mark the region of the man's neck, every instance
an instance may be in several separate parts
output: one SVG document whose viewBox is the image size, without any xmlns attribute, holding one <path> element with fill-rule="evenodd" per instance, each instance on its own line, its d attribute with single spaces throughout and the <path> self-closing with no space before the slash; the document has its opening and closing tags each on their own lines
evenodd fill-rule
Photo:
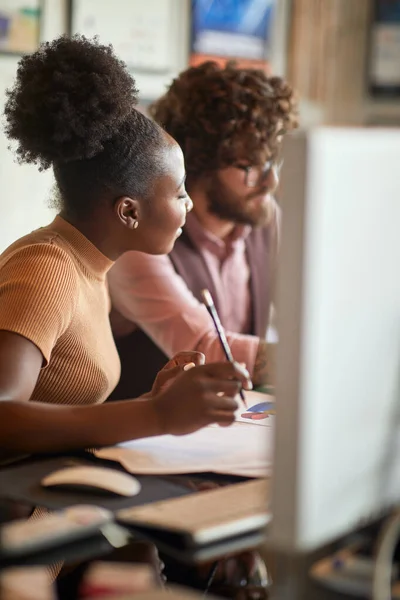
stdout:
<svg viewBox="0 0 400 600">
<path fill-rule="evenodd" d="M 224 220 L 217 216 L 210 213 L 207 206 L 206 202 L 201 199 L 196 198 L 194 201 L 194 206 L 193 211 L 196 217 L 204 229 L 205 229 L 220 239 L 225 241 L 231 234 L 236 226 L 235 222 Z"/>
</svg>

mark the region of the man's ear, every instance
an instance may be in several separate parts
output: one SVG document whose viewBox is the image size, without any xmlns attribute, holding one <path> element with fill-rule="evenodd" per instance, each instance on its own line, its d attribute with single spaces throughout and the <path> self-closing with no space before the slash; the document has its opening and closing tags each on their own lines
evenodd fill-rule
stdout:
<svg viewBox="0 0 400 600">
<path fill-rule="evenodd" d="M 130 229 L 135 229 L 139 226 L 140 211 L 139 202 L 136 200 L 126 196 L 117 199 L 114 206 L 114 210 L 118 218 L 122 224 Z"/>
</svg>

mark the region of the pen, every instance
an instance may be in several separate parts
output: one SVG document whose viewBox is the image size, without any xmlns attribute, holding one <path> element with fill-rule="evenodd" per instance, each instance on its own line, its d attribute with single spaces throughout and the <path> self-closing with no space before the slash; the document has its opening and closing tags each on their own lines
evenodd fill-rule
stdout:
<svg viewBox="0 0 400 600">
<path fill-rule="evenodd" d="M 226 357 L 229 362 L 233 363 L 235 362 L 230 348 L 223 328 L 211 294 L 208 289 L 203 289 L 201 293 L 203 301 L 212 319 L 220 341 L 222 347 Z M 240 388 L 240 396 L 247 407 L 246 400 L 243 388 Z"/>
</svg>

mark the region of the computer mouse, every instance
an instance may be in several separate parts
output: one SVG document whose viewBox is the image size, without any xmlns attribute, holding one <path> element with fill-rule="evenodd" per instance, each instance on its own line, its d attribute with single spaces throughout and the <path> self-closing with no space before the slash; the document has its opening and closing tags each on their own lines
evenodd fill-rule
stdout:
<svg viewBox="0 0 400 600">
<path fill-rule="evenodd" d="M 66 467 L 51 473 L 41 480 L 41 485 L 47 488 L 61 488 L 79 491 L 86 491 L 92 493 L 106 494 L 130 497 L 136 495 L 140 492 L 141 486 L 140 482 L 135 478 L 128 474 L 114 469 L 95 466 L 82 466 Z"/>
</svg>

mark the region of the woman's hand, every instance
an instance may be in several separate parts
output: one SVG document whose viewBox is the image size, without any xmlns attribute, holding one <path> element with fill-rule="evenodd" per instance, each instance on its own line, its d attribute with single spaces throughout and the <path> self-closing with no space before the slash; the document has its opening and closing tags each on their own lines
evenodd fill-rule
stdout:
<svg viewBox="0 0 400 600">
<path fill-rule="evenodd" d="M 158 372 L 151 391 L 151 392 L 145 396 L 151 398 L 167 388 L 173 382 L 175 378 L 183 372 L 195 366 L 203 365 L 205 362 L 205 357 L 202 353 L 194 351 L 188 351 L 186 352 L 180 352 L 167 362 L 165 366 Z"/>
<path fill-rule="evenodd" d="M 248 389 L 252 387 L 249 374 L 240 364 L 226 362 L 203 365 L 181 372 L 168 387 L 150 399 L 160 422 L 160 428 L 163 433 L 178 435 L 188 434 L 208 425 L 216 423 L 222 426 L 228 426 L 234 422 L 235 412 L 238 407 L 235 397 L 241 388 Z"/>
</svg>

